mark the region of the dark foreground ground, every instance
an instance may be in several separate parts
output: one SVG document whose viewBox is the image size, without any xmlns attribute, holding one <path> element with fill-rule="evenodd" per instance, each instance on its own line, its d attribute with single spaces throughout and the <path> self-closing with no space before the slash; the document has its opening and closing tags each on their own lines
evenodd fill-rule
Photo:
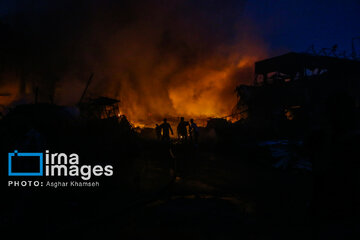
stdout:
<svg viewBox="0 0 360 240">
<path fill-rule="evenodd" d="M 7 161 L 1 161 L 1 198 L 0 225 L 2 233 L 10 232 L 14 237 L 31 235 L 65 237 L 69 236 L 128 239 L 341 239 L 353 239 L 360 232 L 359 217 L 359 179 L 357 157 L 358 143 L 357 136 L 336 142 L 315 141 L 316 135 L 310 141 L 303 138 L 259 139 L 243 136 L 231 129 L 232 134 L 220 137 L 215 141 L 202 141 L 198 144 L 174 141 L 167 143 L 145 138 L 125 129 L 124 125 L 96 123 L 62 125 L 57 122 L 55 127 L 43 123 L 34 128 L 20 123 L 1 121 L 1 156 L 6 159 L 7 153 L 16 149 L 23 152 L 30 148 L 34 151 L 49 149 L 60 152 L 77 152 L 81 157 L 82 164 L 113 164 L 115 176 L 93 179 L 99 181 L 101 186 L 97 188 L 8 188 Z M 71 178 L 51 178 L 44 181 L 67 181 Z M 29 145 L 29 134 L 33 136 L 35 130 L 37 138 Z"/>
<path fill-rule="evenodd" d="M 189 144 L 178 144 L 171 146 L 171 154 L 167 144 L 157 143 L 159 150 L 169 155 L 169 159 L 157 159 L 150 155 L 158 152 L 151 148 L 144 151 L 144 159 L 136 159 L 136 164 L 133 168 L 131 187 L 121 186 L 97 190 L 81 190 L 48 189 L 35 191 L 20 189 L 12 189 L 3 200 L 11 206 L 2 220 L 7 229 L 12 229 L 16 234 L 18 226 L 22 226 L 28 231 L 40 230 L 40 232 L 62 234 L 73 231 L 90 236 L 108 234 L 113 234 L 121 239 L 125 239 L 153 237 L 179 239 L 236 239 L 240 237 L 247 239 L 262 239 L 292 236 L 293 239 L 301 239 L 312 235 L 310 208 L 312 193 L 312 176 L 306 172 L 284 171 L 260 164 L 253 159 L 248 154 L 259 155 L 267 153 L 250 153 L 248 147 L 243 146 L 238 155 L 224 154 L 215 150 L 196 148 Z M 11 203 L 4 200 L 11 199 Z"/>
</svg>

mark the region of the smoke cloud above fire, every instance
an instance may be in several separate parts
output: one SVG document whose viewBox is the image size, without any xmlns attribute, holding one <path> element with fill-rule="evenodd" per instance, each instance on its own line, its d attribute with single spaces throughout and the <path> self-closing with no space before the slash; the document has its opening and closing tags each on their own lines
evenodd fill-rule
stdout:
<svg viewBox="0 0 360 240">
<path fill-rule="evenodd" d="M 18 99 L 32 95 L 35 87 L 39 89 L 40 100 L 47 101 L 50 97 L 56 104 L 73 105 L 78 102 L 90 74 L 94 72 L 94 78 L 87 92 L 87 97 L 105 96 L 121 100 L 121 113 L 127 115 L 130 120 L 145 124 L 166 117 L 204 118 L 230 115 L 236 103 L 235 86 L 252 82 L 253 62 L 266 56 L 266 49 L 251 22 L 244 18 L 245 1 L 200 0 L 196 1 L 165 0 L 139 1 L 88 1 L 16 1 L 12 4 L 8 3 L 8 11 L 0 17 L 0 30 L 6 32 L 4 52 L 1 62 L 4 67 L 0 71 L 0 88 Z M 1 104 L 7 104 L 5 96 L 0 98 Z M 14 78 L 10 73 L 16 73 Z"/>
</svg>

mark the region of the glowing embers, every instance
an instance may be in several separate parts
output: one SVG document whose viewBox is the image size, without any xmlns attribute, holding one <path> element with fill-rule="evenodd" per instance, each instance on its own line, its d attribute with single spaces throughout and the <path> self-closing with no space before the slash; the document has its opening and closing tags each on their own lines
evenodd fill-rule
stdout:
<svg viewBox="0 0 360 240">
<path fill-rule="evenodd" d="M 296 117 L 297 112 L 298 112 L 301 107 L 302 106 L 292 106 L 284 110 L 286 119 L 289 120 L 294 120 Z"/>
</svg>

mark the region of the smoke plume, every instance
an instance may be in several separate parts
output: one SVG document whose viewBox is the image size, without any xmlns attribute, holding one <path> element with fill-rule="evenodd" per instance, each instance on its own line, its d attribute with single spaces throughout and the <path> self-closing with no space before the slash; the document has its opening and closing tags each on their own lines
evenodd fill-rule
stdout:
<svg viewBox="0 0 360 240">
<path fill-rule="evenodd" d="M 99 1 L 92 0 L 80 1 L 22 1 L 9 2 L 9 11 L 1 17 L 0 30 L 6 33 L 4 52 L 1 62 L 3 67 L 0 71 L 0 87 L 11 93 L 11 100 L 29 97 L 38 88 L 40 101 L 53 101 L 57 104 L 66 105 L 77 104 L 90 74 L 94 72 L 94 79 L 89 88 L 87 97 L 105 96 L 121 100 L 121 111 L 132 121 L 145 124 L 166 117 L 220 117 L 230 114 L 236 103 L 235 87 L 241 83 L 248 83 L 252 80 L 253 62 L 266 55 L 266 50 L 251 23 L 243 17 L 246 1 L 199 0 L 195 1 L 166 0 L 116 1 L 111 0 Z M 0 97 L 1 104 L 9 104 L 4 97 Z"/>
</svg>

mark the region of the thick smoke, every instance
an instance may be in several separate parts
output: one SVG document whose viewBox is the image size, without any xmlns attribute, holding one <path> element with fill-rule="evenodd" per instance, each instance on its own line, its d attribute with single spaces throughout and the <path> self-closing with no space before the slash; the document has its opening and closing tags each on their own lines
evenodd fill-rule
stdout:
<svg viewBox="0 0 360 240">
<path fill-rule="evenodd" d="M 1 83 L 4 86 L 9 83 L 9 73 L 16 73 L 19 89 L 17 97 L 31 96 L 37 87 L 41 101 L 53 101 L 58 104 L 69 105 L 76 104 L 80 97 L 90 73 L 94 73 L 94 80 L 89 87 L 88 98 L 101 95 L 121 100 L 121 111 L 135 122 L 146 122 L 150 119 L 158 119 L 165 116 L 206 117 L 223 116 L 230 113 L 236 101 L 234 90 L 239 83 L 249 83 L 252 79 L 253 61 L 265 55 L 264 45 L 257 37 L 251 23 L 242 17 L 246 1 L 197 0 L 180 1 L 175 0 L 127 1 L 63 1 L 17 1 L 10 6 L 7 15 L 2 17 L 1 31 L 7 31 L 7 49 L 14 49 L 2 56 Z"/>
</svg>

